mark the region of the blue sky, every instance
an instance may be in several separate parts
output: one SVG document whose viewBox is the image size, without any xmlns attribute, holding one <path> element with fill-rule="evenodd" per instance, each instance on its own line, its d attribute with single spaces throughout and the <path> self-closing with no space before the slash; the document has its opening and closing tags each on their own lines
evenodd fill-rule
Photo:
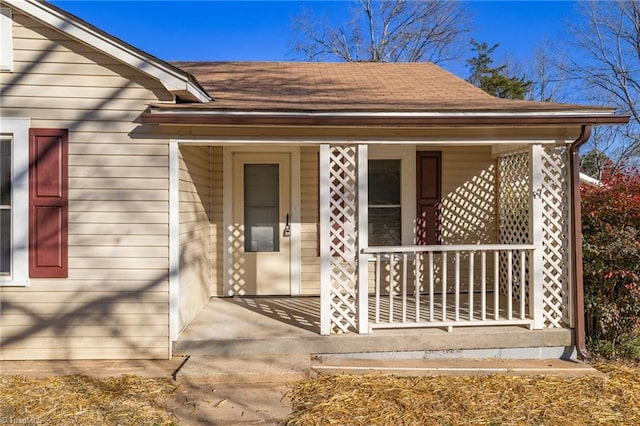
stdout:
<svg viewBox="0 0 640 426">
<path fill-rule="evenodd" d="M 294 60 L 291 50 L 291 19 L 300 13 L 302 6 L 325 9 L 331 19 L 348 13 L 348 6 L 346 1 L 122 1 L 55 0 L 54 4 L 135 46 L 164 60 L 190 60 L 213 61 L 241 60 L 254 61 Z M 562 31 L 565 23 L 575 11 L 575 3 L 570 1 L 469 1 L 469 7 L 475 16 L 474 23 L 476 30 L 470 35 L 478 41 L 491 44 L 500 43 L 494 59 L 501 61 L 503 57 L 510 57 L 520 61 L 526 61 L 534 47 L 545 40 L 557 42 L 563 38 Z M 459 67 L 454 72 L 466 77 L 464 67 Z"/>
</svg>

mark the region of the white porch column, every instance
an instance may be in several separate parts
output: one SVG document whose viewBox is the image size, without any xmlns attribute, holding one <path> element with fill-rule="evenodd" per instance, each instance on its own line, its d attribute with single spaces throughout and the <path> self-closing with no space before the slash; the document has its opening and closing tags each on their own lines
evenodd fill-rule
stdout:
<svg viewBox="0 0 640 426">
<path fill-rule="evenodd" d="M 570 293 L 571 272 L 570 263 L 570 234 L 569 227 L 571 210 L 569 206 L 570 189 L 569 150 L 566 146 L 558 145 L 553 146 L 545 145 L 541 152 L 542 163 L 541 168 L 542 180 L 541 184 L 542 220 L 542 252 L 543 298 L 542 305 L 543 327 L 563 327 L 571 324 Z"/>
<path fill-rule="evenodd" d="M 361 334 L 369 334 L 368 313 L 368 255 L 362 253 L 362 250 L 368 246 L 368 145 L 358 145 L 358 159 L 357 163 L 358 175 L 357 226 L 357 236 L 358 280 L 357 286 L 358 308 L 358 332 Z"/>
<path fill-rule="evenodd" d="M 530 259 L 529 296 L 530 311 L 534 321 L 533 328 L 541 330 L 544 326 L 544 317 L 543 312 L 544 294 L 543 279 L 544 281 L 543 246 L 544 233 L 543 224 L 543 202 L 542 198 L 543 182 L 542 145 L 537 144 L 530 147 L 530 171 L 531 193 L 529 199 L 529 223 L 530 229 L 531 243 L 536 246 Z"/>
<path fill-rule="evenodd" d="M 321 335 L 329 335 L 331 330 L 331 306 L 330 302 L 331 284 L 330 273 L 331 263 L 330 240 L 330 181 L 329 176 L 330 146 L 327 144 L 320 145 L 319 160 L 319 203 L 320 227 L 319 231 L 320 247 L 320 276 L 321 286 L 320 297 L 321 303 L 320 311 Z"/>
<path fill-rule="evenodd" d="M 366 307 L 367 303 L 366 282 L 363 292 L 358 291 L 359 277 L 366 280 L 366 273 L 361 273 L 367 266 L 366 261 L 360 261 L 362 244 L 366 244 L 366 240 L 367 154 L 366 146 L 348 145 L 325 145 L 320 146 L 320 200 L 321 286 L 321 334 L 342 333 L 353 331 L 368 330 Z M 360 185 L 360 177 L 364 174 L 362 189 Z M 362 200 L 366 209 L 361 211 Z M 358 237 L 364 233 L 364 241 Z"/>
</svg>

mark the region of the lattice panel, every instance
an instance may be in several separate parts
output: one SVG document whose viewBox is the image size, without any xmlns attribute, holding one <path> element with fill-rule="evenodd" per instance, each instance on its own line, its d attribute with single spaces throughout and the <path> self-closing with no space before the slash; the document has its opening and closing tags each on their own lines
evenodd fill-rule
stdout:
<svg viewBox="0 0 640 426">
<path fill-rule="evenodd" d="M 543 179 L 541 193 L 543 208 L 543 311 L 544 323 L 546 327 L 559 327 L 568 323 L 569 289 L 568 276 L 569 272 L 568 249 L 569 224 L 568 211 L 569 202 L 568 177 L 568 150 L 563 145 L 553 147 L 546 147 L 542 151 L 542 171 Z"/>
<path fill-rule="evenodd" d="M 239 296 L 246 295 L 248 282 L 247 276 L 246 259 L 244 255 L 244 225 L 236 224 L 228 225 L 227 232 L 228 249 L 227 272 L 227 296 Z"/>
<path fill-rule="evenodd" d="M 529 198 L 531 191 L 531 185 L 529 177 L 529 153 L 523 152 L 500 157 L 498 161 L 498 242 L 502 244 L 526 244 L 530 242 L 529 209 Z M 518 301 L 520 297 L 520 258 L 515 252 L 512 263 L 512 274 L 514 282 L 513 287 L 514 300 Z M 508 273 L 507 253 L 500 253 L 500 290 L 503 295 L 507 295 Z M 527 280 L 526 294 L 528 299 L 528 270 L 529 260 L 527 254 L 525 269 Z"/>
<path fill-rule="evenodd" d="M 356 329 L 356 323 L 357 253 L 357 193 L 358 185 L 357 146 L 331 146 L 329 162 L 330 226 L 330 246 L 331 256 L 330 279 L 331 283 L 330 296 L 330 327 L 332 333 L 341 333 Z"/>
</svg>

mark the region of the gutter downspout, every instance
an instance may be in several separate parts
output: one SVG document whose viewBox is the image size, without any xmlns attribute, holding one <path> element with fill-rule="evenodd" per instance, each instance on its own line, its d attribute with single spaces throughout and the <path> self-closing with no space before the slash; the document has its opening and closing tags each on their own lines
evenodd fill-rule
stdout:
<svg viewBox="0 0 640 426">
<path fill-rule="evenodd" d="M 574 309 L 575 313 L 575 348 L 579 359 L 588 362 L 592 359 L 586 348 L 586 335 L 584 301 L 583 266 L 582 255 L 582 231 L 581 208 L 580 179 L 580 165 L 579 150 L 581 146 L 589 140 L 591 133 L 591 125 L 582 125 L 580 134 L 576 140 L 571 144 L 570 151 L 570 163 L 571 197 L 573 209 L 571 228 L 571 234 L 573 250 L 572 263 L 573 288 L 575 297 Z"/>
</svg>

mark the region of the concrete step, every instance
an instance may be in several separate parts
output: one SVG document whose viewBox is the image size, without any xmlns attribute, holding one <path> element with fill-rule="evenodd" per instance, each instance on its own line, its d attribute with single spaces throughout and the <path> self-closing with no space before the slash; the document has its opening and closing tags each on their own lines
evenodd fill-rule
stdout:
<svg viewBox="0 0 640 426">
<path fill-rule="evenodd" d="M 606 375 L 589 365 L 579 361 L 554 359 L 540 360 L 514 359 L 468 359 L 464 358 L 450 359 L 404 359 L 339 357 L 333 356 L 313 356 L 311 362 L 311 369 L 316 375 L 335 374 L 379 374 L 405 376 L 434 376 L 441 375 L 454 376 L 487 375 L 499 374 L 523 376 L 553 375 L 572 378 L 589 375 L 606 377 Z"/>
<path fill-rule="evenodd" d="M 259 355 L 223 356 L 188 356 L 181 368 L 176 371 L 176 381 L 181 382 L 188 382 L 192 383 L 202 381 L 214 383 L 283 383 L 301 380 L 310 378 L 310 355 L 290 354 L 285 356 L 279 355 Z"/>
<path fill-rule="evenodd" d="M 318 375 L 335 374 L 379 374 L 405 376 L 420 376 L 453 375 L 459 376 L 500 374 L 536 376 L 541 375 L 554 375 L 564 377 L 579 377 L 590 375 L 605 377 L 605 375 L 589 365 L 579 361 L 554 359 L 539 360 L 521 359 L 480 359 L 462 358 L 440 359 L 386 358 L 377 353 L 374 358 L 343 357 L 337 356 L 289 354 L 290 355 L 249 355 L 228 357 L 220 356 L 189 356 L 176 372 L 175 377 L 178 382 L 187 383 L 205 382 L 222 384 L 227 383 L 243 384 L 260 383 L 284 383 L 307 379 Z"/>
<path fill-rule="evenodd" d="M 330 354 L 374 352 L 397 352 L 420 351 L 427 352 L 496 349 L 546 348 L 553 349 L 557 353 L 542 353 L 538 356 L 528 356 L 543 358 L 562 358 L 564 350 L 572 346 L 572 331 L 568 329 L 529 330 L 523 327 L 505 326 L 499 327 L 456 328 L 451 332 L 440 329 L 415 329 L 377 330 L 370 334 L 351 333 L 327 336 L 322 336 L 308 332 L 300 336 L 271 336 L 258 333 L 254 336 L 246 336 L 238 337 L 231 333 L 223 337 L 209 337 L 204 333 L 196 338 L 192 336 L 184 336 L 174 343 L 174 356 L 194 355 L 203 356 L 224 356 L 229 357 L 240 355 Z M 498 355 L 486 354 L 479 357 L 493 357 Z M 515 357 L 506 353 L 505 358 Z"/>
</svg>

